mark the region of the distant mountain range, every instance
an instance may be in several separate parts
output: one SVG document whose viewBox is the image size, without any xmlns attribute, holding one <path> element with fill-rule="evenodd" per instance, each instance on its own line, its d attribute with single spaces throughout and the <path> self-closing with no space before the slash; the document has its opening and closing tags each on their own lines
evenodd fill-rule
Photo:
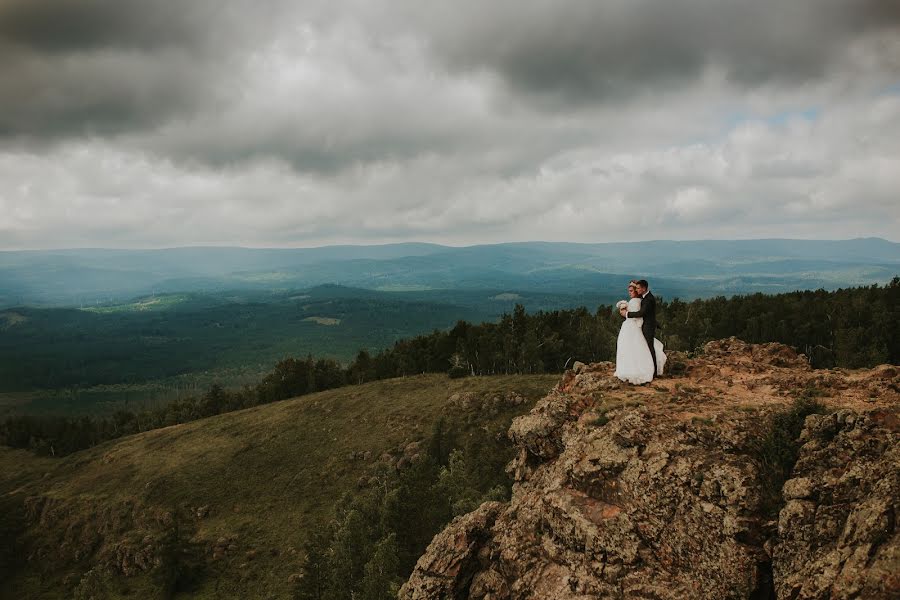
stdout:
<svg viewBox="0 0 900 600">
<path fill-rule="evenodd" d="M 0 252 L 0 308 L 19 305 L 68 306 L 113 302 L 155 293 L 188 292 L 219 292 L 231 290 L 290 290 L 332 284 L 395 292 L 451 289 L 578 294 L 590 290 L 617 294 L 631 277 L 644 276 L 663 296 L 688 298 L 756 292 L 776 292 L 884 283 L 900 273 L 900 244 L 877 238 L 835 241 L 770 239 L 731 241 L 661 241 L 589 244 L 533 242 L 453 247 L 421 243 L 288 249 L 259 249 L 232 247 L 192 247 L 150 250 L 86 249 Z"/>
</svg>

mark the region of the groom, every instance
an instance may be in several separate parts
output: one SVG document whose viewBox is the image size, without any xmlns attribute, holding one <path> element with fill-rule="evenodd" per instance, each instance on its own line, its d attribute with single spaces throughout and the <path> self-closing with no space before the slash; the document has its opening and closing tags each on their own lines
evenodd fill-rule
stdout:
<svg viewBox="0 0 900 600">
<path fill-rule="evenodd" d="M 649 285 L 646 280 L 642 279 L 631 282 L 637 286 L 637 291 L 642 299 L 640 311 L 630 311 L 626 314 L 628 318 L 643 318 L 642 332 L 649 347 L 654 367 L 654 378 L 657 373 L 657 359 L 654 344 L 655 331 L 657 327 L 656 316 L 656 305 L 655 298 L 649 290 Z"/>
</svg>

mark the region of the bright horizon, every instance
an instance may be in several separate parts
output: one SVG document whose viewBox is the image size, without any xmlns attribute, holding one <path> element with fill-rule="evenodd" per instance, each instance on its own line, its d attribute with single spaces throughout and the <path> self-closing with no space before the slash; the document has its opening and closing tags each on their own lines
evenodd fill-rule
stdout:
<svg viewBox="0 0 900 600">
<path fill-rule="evenodd" d="M 118 247 L 91 246 L 75 247 L 20 248 L 0 249 L 0 252 L 40 252 L 94 250 L 127 251 L 129 250 L 142 251 L 188 249 L 192 248 L 265 250 L 316 249 L 340 247 L 374 247 L 400 245 L 430 245 L 457 249 L 478 247 L 523 244 L 566 244 L 592 246 L 590 245 L 639 244 L 665 242 L 724 242 L 777 241 L 820 242 L 845 242 L 865 240 L 874 240 L 887 242 L 893 244 L 900 244 L 900 241 L 874 236 L 867 237 L 843 238 L 727 238 L 691 239 L 659 239 L 589 242 L 578 242 L 559 240 L 524 240 L 457 245 L 416 240 L 365 244 L 341 243 L 307 246 L 274 246 L 228 245 L 213 243 L 176 246 Z"/>
</svg>

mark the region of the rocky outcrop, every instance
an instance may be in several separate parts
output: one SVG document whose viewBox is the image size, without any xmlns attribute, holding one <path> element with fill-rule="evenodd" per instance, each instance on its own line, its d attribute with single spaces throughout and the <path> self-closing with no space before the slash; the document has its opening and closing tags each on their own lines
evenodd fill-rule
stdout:
<svg viewBox="0 0 900 600">
<path fill-rule="evenodd" d="M 509 432 L 519 454 L 507 467 L 515 482 L 509 503 L 489 503 L 453 522 L 434 539 L 398 596 L 403 600 L 449 599 L 534 600 L 613 598 L 681 599 L 686 598 L 895 598 L 900 592 L 896 517 L 898 513 L 898 395 L 879 371 L 826 371 L 832 387 L 793 350 L 780 344 L 750 345 L 733 339 L 712 343 L 696 358 L 676 357 L 681 375 L 659 379 L 650 386 L 625 386 L 611 376 L 612 365 L 577 365 L 529 414 L 514 420 Z M 766 500 L 771 479 L 763 476 L 766 465 L 755 451 L 774 414 L 784 410 L 796 397 L 820 397 L 833 414 L 809 417 L 800 439 L 799 461 L 783 490 L 786 503 L 775 519 Z M 870 383 L 877 378 L 882 394 L 873 400 Z"/>
<path fill-rule="evenodd" d="M 28 561 L 58 563 L 91 560 L 98 570 L 91 577 L 97 577 L 102 570 L 130 577 L 143 573 L 159 572 L 167 569 L 176 530 L 173 512 L 161 509 L 144 507 L 132 501 L 124 501 L 106 505 L 94 504 L 88 500 L 80 501 L 63 501 L 46 495 L 28 497 L 24 504 L 27 521 L 38 526 L 33 529 L 27 539 L 31 551 Z"/>
<path fill-rule="evenodd" d="M 477 554 L 484 548 L 484 543 L 502 507 L 500 502 L 486 502 L 473 512 L 455 518 L 446 529 L 435 537 L 430 546 L 432 551 L 423 556 L 416 565 L 416 571 L 401 591 L 401 595 L 425 598 L 454 598 L 465 596 L 482 561 Z"/>
<path fill-rule="evenodd" d="M 803 446 L 791 480 L 786 482 L 783 489 L 786 505 L 779 515 L 778 534 L 773 545 L 773 561 L 779 598 L 803 599 L 900 598 L 900 533 L 897 528 L 897 519 L 900 514 L 900 424 L 896 412 L 881 410 L 859 413 L 843 410 L 828 416 L 809 416 L 802 438 Z"/>
</svg>

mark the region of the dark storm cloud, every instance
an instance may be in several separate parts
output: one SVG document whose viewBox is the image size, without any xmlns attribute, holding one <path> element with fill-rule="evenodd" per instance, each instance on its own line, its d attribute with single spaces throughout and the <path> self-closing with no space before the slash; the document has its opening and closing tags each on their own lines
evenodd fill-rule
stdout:
<svg viewBox="0 0 900 600">
<path fill-rule="evenodd" d="M 465 9 L 458 3 L 435 19 L 432 9 L 413 9 L 418 25 L 433 32 L 433 50 L 449 67 L 462 70 L 482 68 L 499 73 L 515 90 L 572 101 L 621 100 L 642 92 L 653 92 L 680 85 L 688 85 L 709 68 L 716 68 L 737 85 L 751 87 L 773 82 L 779 85 L 794 85 L 823 77 L 850 45 L 865 35 L 898 28 L 900 21 L 900 3 L 890 0 L 763 0 L 745 1 L 723 0 L 575 0 L 524 2 L 505 0 L 488 3 L 468 3 Z"/>
<path fill-rule="evenodd" d="M 196 34 L 202 31 L 200 14 L 190 15 L 190 3 L 144 2 L 137 0 L 13 0 L 0 3 L 0 39 L 40 52 L 61 52 L 112 47 L 151 49 L 170 44 L 181 45 L 193 45 Z"/>
<path fill-rule="evenodd" d="M 0 127 L 0 138 L 36 141 L 83 135 L 107 135 L 151 127 L 169 119 L 209 109 L 221 96 L 233 56 L 259 35 L 261 19 L 251 3 L 240 1 L 167 1 L 151 2 L 136 0 L 5 0 L 0 3 Z"/>
<path fill-rule="evenodd" d="M 435 98 L 418 98 L 448 68 L 450 78 L 488 72 L 506 84 L 504 95 L 481 84 L 485 94 L 499 97 L 503 109 L 564 111 L 570 106 L 617 103 L 642 94 L 656 94 L 690 86 L 709 68 L 718 68 L 738 86 L 751 87 L 771 82 L 787 87 L 823 76 L 854 40 L 900 23 L 900 3 L 887 0 L 809 0 L 740 2 L 727 0 L 555 0 L 434 3 L 418 1 L 278 2 L 253 3 L 246 0 L 5 0 L 0 7 L 0 140 L 49 141 L 65 138 L 147 133 L 143 148 L 222 165 L 267 155 L 281 157 L 301 170 L 331 172 L 361 161 L 400 160 L 426 152 L 465 152 L 496 133 L 497 121 L 459 117 Z M 289 45 L 303 34 L 332 53 L 317 56 L 320 85 L 273 87 L 281 72 L 263 81 L 254 77 L 259 65 L 247 66 L 247 56 L 286 42 L 283 71 L 304 60 L 307 49 Z M 390 55 L 399 34 L 412 37 L 423 64 L 418 65 L 417 82 L 390 83 L 410 65 Z M 358 27 L 359 41 L 343 33 L 333 32 L 349 23 Z M 359 88 L 347 97 L 331 91 Z M 349 69 L 347 77 L 333 76 Z"/>
<path fill-rule="evenodd" d="M 125 54 L 110 52 L 56 58 L 8 51 L 0 61 L 4 76 L 0 82 L 0 136 L 29 140 L 84 135 L 103 135 L 149 126 L 175 114 L 197 109 L 208 97 L 203 81 L 208 74 L 203 63 L 181 53 L 170 53 L 167 60 L 159 56 L 140 53 Z"/>
</svg>

